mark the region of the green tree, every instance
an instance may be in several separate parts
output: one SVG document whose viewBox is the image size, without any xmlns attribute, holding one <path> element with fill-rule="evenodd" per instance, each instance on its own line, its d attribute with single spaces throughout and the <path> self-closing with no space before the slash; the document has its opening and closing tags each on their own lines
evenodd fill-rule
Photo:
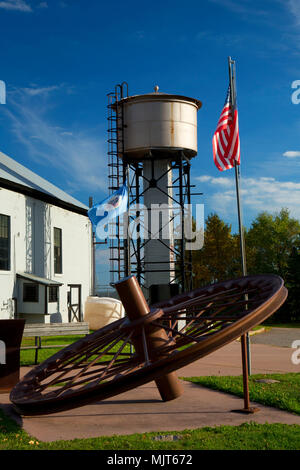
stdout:
<svg viewBox="0 0 300 470">
<path fill-rule="evenodd" d="M 289 258 L 287 273 L 286 278 L 286 283 L 289 293 L 287 302 L 287 306 L 289 314 L 288 316 L 291 321 L 300 321 L 300 247 L 300 243 L 297 243 L 298 246 L 294 246 L 291 254 Z"/>
<path fill-rule="evenodd" d="M 231 278 L 236 274 L 236 259 L 238 252 L 238 247 L 235 239 L 231 233 L 231 225 L 225 223 L 216 213 L 208 215 L 205 224 L 204 241 L 204 245 L 202 249 L 193 252 L 193 263 L 194 285 L 196 287 Z"/>
<path fill-rule="evenodd" d="M 300 256 L 298 251 L 300 246 L 300 225 L 299 221 L 290 217 L 288 209 L 282 209 L 280 213 L 274 214 L 263 212 L 254 220 L 246 238 L 247 253 L 250 254 L 248 261 L 248 272 L 254 274 L 272 273 L 281 276 L 284 280 L 289 292 L 288 298 L 284 305 L 272 316 L 272 321 L 286 322 L 300 320 L 299 307 L 300 271 Z"/>
<path fill-rule="evenodd" d="M 273 273 L 282 277 L 289 292 L 287 302 L 273 315 L 272 320 L 284 322 L 295 321 L 300 321 L 300 224 L 298 220 L 291 217 L 287 209 L 282 209 L 279 213 L 271 214 L 267 212 L 260 213 L 252 223 L 249 230 L 245 230 L 247 270 L 249 274 L 262 274 Z M 193 280 L 194 287 L 201 286 L 235 277 L 241 276 L 241 259 L 239 234 L 231 234 L 231 226 L 227 224 L 216 214 L 211 214 L 207 217 L 204 235 L 204 245 L 202 249 L 192 252 Z"/>
<path fill-rule="evenodd" d="M 282 209 L 280 213 L 272 214 L 265 212 L 260 213 L 252 223 L 251 227 L 246 235 L 246 245 L 249 256 L 247 262 L 248 268 L 248 272 L 253 274 L 274 273 L 279 275 L 284 278 L 286 277 L 290 256 L 295 245 L 298 242 L 300 234 L 300 224 L 298 220 L 291 218 L 287 209 Z"/>
</svg>

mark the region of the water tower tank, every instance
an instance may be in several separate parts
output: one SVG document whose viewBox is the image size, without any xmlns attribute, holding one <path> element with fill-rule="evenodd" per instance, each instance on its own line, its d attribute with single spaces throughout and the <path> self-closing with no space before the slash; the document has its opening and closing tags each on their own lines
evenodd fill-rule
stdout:
<svg viewBox="0 0 300 470">
<path fill-rule="evenodd" d="M 177 154 L 181 149 L 188 158 L 194 157 L 197 153 L 197 112 L 200 108 L 202 104 L 199 100 L 184 96 L 162 93 L 158 92 L 158 87 L 155 87 L 156 92 L 147 94 L 127 97 L 122 100 L 123 107 L 124 153 L 127 158 L 134 159 L 144 159 L 148 157 L 150 151 L 155 158 L 170 158 L 172 153 Z"/>
</svg>

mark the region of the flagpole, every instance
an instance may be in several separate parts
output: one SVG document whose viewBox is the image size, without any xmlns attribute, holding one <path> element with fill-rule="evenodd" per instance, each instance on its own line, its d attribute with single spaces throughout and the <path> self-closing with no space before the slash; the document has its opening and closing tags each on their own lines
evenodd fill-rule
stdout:
<svg viewBox="0 0 300 470">
<path fill-rule="evenodd" d="M 243 276 L 247 276 L 246 255 L 245 250 L 244 229 L 243 231 L 242 216 L 241 204 L 240 191 L 240 175 L 239 166 L 235 160 L 235 176 L 236 186 L 237 204 L 238 214 L 239 232 L 240 240 L 241 262 L 242 272 Z M 236 106 L 236 95 L 235 72 L 235 61 L 232 60 L 231 57 L 228 57 L 229 72 L 230 84 L 231 100 L 233 111 L 235 110 Z"/>
<path fill-rule="evenodd" d="M 249 387 L 248 376 L 251 375 L 251 369 L 250 346 L 249 333 L 248 333 L 241 336 L 242 361 L 243 375 L 244 401 L 244 412 L 252 413 L 258 410 L 250 407 L 249 392 Z M 246 254 L 244 232 L 242 220 L 242 213 L 240 193 L 240 173 L 239 166 L 235 160 L 235 177 L 237 201 L 238 219 L 239 229 L 240 247 L 241 259 L 242 275 L 247 276 Z M 230 88 L 230 95 L 233 113 L 236 108 L 236 85 L 235 62 L 229 55 L 228 60 Z"/>
</svg>

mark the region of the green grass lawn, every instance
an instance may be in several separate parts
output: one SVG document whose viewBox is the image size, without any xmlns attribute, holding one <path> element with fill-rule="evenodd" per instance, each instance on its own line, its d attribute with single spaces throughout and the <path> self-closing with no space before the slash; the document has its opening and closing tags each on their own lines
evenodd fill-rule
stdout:
<svg viewBox="0 0 300 470">
<path fill-rule="evenodd" d="M 32 450 L 36 449 L 47 450 L 165 450 L 273 450 L 300 450 L 300 426 L 295 425 L 247 423 L 239 426 L 230 426 L 208 427 L 191 430 L 135 434 L 123 436 L 118 436 L 83 439 L 76 439 L 68 441 L 41 442 L 29 435 L 3 413 L 0 408 L 0 450 Z M 172 441 L 162 440 L 155 440 L 159 436 L 167 436 L 172 437 Z"/>
<path fill-rule="evenodd" d="M 74 335 L 76 336 L 60 336 L 46 337 L 42 337 L 42 345 L 67 345 L 72 343 L 85 336 Z M 35 351 L 33 348 L 32 350 L 21 350 L 20 355 L 20 362 L 21 366 L 25 366 L 34 365 Z M 50 348 L 48 349 L 43 349 L 39 350 L 38 355 L 38 361 L 39 363 L 45 360 L 50 357 L 62 348 Z M 26 337 L 22 339 L 22 346 L 27 346 L 34 345 L 34 338 Z"/>
<path fill-rule="evenodd" d="M 300 415 L 300 373 L 287 373 L 285 374 L 260 374 L 249 376 L 249 390 L 250 400 L 256 402 L 298 414 Z M 191 377 L 182 379 L 207 387 L 236 395 L 243 398 L 243 387 L 242 376 L 208 376 L 206 377 Z M 279 382 L 270 384 L 254 382 L 258 379 L 271 379 L 278 380 Z"/>
<path fill-rule="evenodd" d="M 72 344 L 85 336 L 76 335 L 74 336 L 60 336 L 42 337 L 42 345 L 65 345 Z M 35 349 L 29 350 L 21 350 L 20 355 L 20 366 L 29 366 L 34 365 L 35 355 Z M 41 349 L 38 352 L 38 363 L 40 363 L 47 359 L 63 348 L 53 348 Z M 22 346 L 34 345 L 34 338 L 28 337 L 22 339 Z M 112 346 L 111 352 L 116 352 L 120 347 L 122 343 L 117 343 L 113 348 Z M 130 354 L 130 346 L 131 345 L 127 344 L 122 352 Z M 103 356 L 102 360 L 107 360 L 109 356 Z"/>
</svg>

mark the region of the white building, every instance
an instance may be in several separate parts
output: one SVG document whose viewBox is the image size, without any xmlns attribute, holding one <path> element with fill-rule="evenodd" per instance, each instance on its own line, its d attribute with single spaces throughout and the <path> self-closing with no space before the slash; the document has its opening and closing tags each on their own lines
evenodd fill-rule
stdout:
<svg viewBox="0 0 300 470">
<path fill-rule="evenodd" d="M 83 318 L 83 306 L 87 296 L 91 295 L 92 285 L 92 246 L 91 225 L 87 215 L 88 207 L 7 156 L 0 152 L 0 319 L 23 318 L 32 323 L 46 323 L 76 321 L 79 317 L 79 310 Z M 71 301 L 76 316 L 67 308 Z"/>
</svg>

